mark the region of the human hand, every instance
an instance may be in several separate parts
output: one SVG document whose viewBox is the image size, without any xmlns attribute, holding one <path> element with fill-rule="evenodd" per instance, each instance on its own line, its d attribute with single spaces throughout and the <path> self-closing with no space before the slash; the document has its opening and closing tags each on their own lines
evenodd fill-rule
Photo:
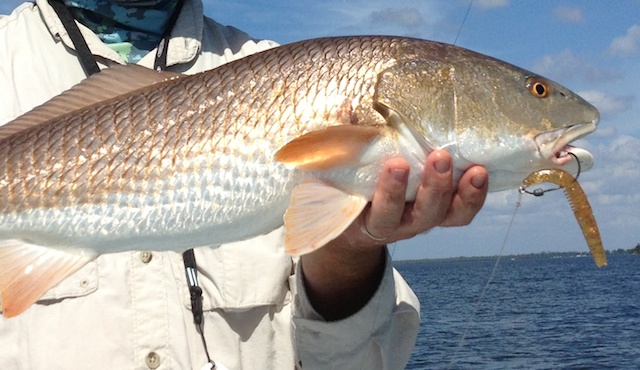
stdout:
<svg viewBox="0 0 640 370">
<path fill-rule="evenodd" d="M 393 158 L 386 162 L 371 202 L 346 231 L 323 248 L 338 246 L 346 247 L 353 251 L 377 245 L 382 245 L 409 238 L 438 226 L 461 226 L 469 224 L 483 205 L 488 190 L 488 173 L 482 166 L 474 166 L 467 170 L 460 178 L 457 189 L 454 189 L 450 154 L 444 150 L 437 150 L 429 154 L 426 163 L 422 183 L 419 188 L 414 202 L 406 203 L 405 198 L 409 168 L 407 162 L 401 158 Z"/>
<path fill-rule="evenodd" d="M 408 174 L 408 164 L 401 158 L 395 158 L 386 162 L 371 203 L 345 232 L 332 243 L 353 246 L 368 246 L 384 244 L 410 238 L 438 226 L 463 226 L 471 222 L 484 203 L 488 187 L 488 173 L 482 166 L 474 166 L 467 170 L 460 178 L 457 189 L 453 189 L 452 162 L 450 154 L 444 150 L 436 150 L 428 156 L 424 170 L 422 183 L 419 188 L 414 202 L 404 203 Z"/>
<path fill-rule="evenodd" d="M 460 178 L 457 189 L 454 188 L 450 153 L 444 150 L 437 150 L 428 155 L 421 183 L 414 202 L 406 203 L 405 198 L 409 169 L 408 163 L 403 158 L 393 158 L 386 162 L 371 202 L 360 215 L 342 234 L 322 248 L 301 257 L 307 293 L 315 309 L 328 320 L 344 318 L 361 308 L 375 292 L 384 270 L 385 253 L 383 247 L 388 243 L 410 238 L 438 226 L 460 226 L 469 224 L 483 205 L 488 190 L 488 172 L 481 166 L 470 167 Z"/>
</svg>

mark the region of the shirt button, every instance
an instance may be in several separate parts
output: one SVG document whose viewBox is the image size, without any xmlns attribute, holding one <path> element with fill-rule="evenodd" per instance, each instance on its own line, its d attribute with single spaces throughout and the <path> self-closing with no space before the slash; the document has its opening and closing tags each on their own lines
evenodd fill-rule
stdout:
<svg viewBox="0 0 640 370">
<path fill-rule="evenodd" d="M 153 257 L 152 252 L 148 251 L 142 251 L 144 252 L 140 252 L 139 256 L 142 262 L 146 264 L 150 262 L 151 261 Z"/>
<path fill-rule="evenodd" d="M 159 367 L 161 362 L 160 357 L 157 353 L 153 352 L 150 352 L 146 357 L 145 361 L 147 366 L 151 369 L 155 369 Z"/>
</svg>

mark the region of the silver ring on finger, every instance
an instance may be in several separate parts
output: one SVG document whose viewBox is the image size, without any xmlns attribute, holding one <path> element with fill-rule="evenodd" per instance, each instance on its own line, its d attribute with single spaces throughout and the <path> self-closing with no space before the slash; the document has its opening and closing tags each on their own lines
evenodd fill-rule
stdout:
<svg viewBox="0 0 640 370">
<path fill-rule="evenodd" d="M 386 240 L 386 237 L 378 237 L 373 235 L 368 229 L 366 225 L 366 221 L 361 224 L 360 230 L 361 228 L 361 232 L 371 239 L 378 242 L 381 242 Z"/>
</svg>

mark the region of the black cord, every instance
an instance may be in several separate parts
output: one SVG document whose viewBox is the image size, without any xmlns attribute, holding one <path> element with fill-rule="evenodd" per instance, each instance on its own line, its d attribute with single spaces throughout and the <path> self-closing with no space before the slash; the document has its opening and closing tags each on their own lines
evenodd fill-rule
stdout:
<svg viewBox="0 0 640 370">
<path fill-rule="evenodd" d="M 215 362 L 211 359 L 204 334 L 203 306 L 202 305 L 203 300 L 202 295 L 203 291 L 199 285 L 197 275 L 197 266 L 193 249 L 189 249 L 182 254 L 185 268 L 186 277 L 190 293 L 191 309 L 193 315 L 194 323 L 201 338 L 204 348 L 208 363 L 212 364 L 212 369 L 216 368 Z"/>
<path fill-rule="evenodd" d="M 155 59 L 154 64 L 154 69 L 157 71 L 161 71 L 165 69 L 167 65 L 168 46 L 170 38 L 170 34 L 175 24 L 183 6 L 185 0 L 179 0 L 177 3 L 173 13 L 167 22 L 163 35 L 158 45 Z"/>
<path fill-rule="evenodd" d="M 96 61 L 78 27 L 70 11 L 63 2 L 63 0 L 50 0 L 49 3 L 57 14 L 60 20 L 67 32 L 75 48 L 79 60 L 87 76 L 100 72 L 100 69 Z"/>
</svg>

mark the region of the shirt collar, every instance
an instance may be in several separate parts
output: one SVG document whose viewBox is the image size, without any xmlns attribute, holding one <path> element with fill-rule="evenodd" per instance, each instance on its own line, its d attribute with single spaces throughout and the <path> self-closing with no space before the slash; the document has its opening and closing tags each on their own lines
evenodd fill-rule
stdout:
<svg viewBox="0 0 640 370">
<path fill-rule="evenodd" d="M 204 23 L 203 7 L 202 0 L 186 0 L 171 32 L 171 39 L 169 43 L 167 57 L 167 67 L 190 62 L 196 58 L 200 51 L 202 42 Z M 52 35 L 64 43 L 66 47 L 75 50 L 66 30 L 55 12 L 47 0 L 35 0 L 44 21 Z M 91 31 L 81 24 L 77 24 L 89 48 L 93 54 L 101 58 L 120 63 L 125 63 L 117 52 L 107 46 Z M 156 52 L 155 48 L 141 60 L 138 64 L 152 68 Z"/>
</svg>

